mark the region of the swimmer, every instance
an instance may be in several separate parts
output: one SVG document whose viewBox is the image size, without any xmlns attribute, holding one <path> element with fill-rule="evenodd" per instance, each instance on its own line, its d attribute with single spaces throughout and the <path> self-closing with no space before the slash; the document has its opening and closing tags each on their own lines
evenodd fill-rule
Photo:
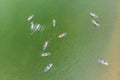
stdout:
<svg viewBox="0 0 120 80">
<path fill-rule="evenodd" d="M 34 17 L 34 13 L 33 15 L 29 16 L 27 20 L 29 21 Z"/>
<path fill-rule="evenodd" d="M 54 19 L 53 18 L 52 23 L 53 27 L 57 26 L 56 25 L 56 20 Z"/>
<path fill-rule="evenodd" d="M 48 45 L 48 41 L 45 41 L 44 45 L 43 46 L 43 50 L 46 50 Z"/>
<path fill-rule="evenodd" d="M 95 26 L 100 27 L 100 24 L 94 20 L 92 20 L 92 22 Z"/>
<path fill-rule="evenodd" d="M 44 72 L 46 72 L 50 70 L 52 68 L 53 64 L 51 64 L 53 63 L 49 64 L 45 67 Z"/>
<path fill-rule="evenodd" d="M 90 15 L 91 16 L 95 18 L 98 18 L 98 16 L 94 13 L 91 12 Z"/>
<path fill-rule="evenodd" d="M 40 55 L 43 57 L 50 56 L 52 54 L 49 52 L 44 52 Z"/>
<path fill-rule="evenodd" d="M 104 65 L 108 66 L 109 65 L 106 61 L 102 59 L 98 59 L 98 62 Z"/>
<path fill-rule="evenodd" d="M 65 33 L 63 33 L 59 35 L 58 34 L 58 38 L 62 38 L 66 36 L 67 35 L 66 31 Z"/>
</svg>

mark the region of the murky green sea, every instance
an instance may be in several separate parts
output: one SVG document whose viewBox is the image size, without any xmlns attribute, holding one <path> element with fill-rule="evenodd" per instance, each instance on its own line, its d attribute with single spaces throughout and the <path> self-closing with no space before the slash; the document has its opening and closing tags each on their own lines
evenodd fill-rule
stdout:
<svg viewBox="0 0 120 80">
<path fill-rule="evenodd" d="M 0 0 L 0 80 L 101 80 L 101 75 L 107 71 L 107 67 L 100 64 L 97 61 L 98 58 L 104 58 L 105 52 L 112 33 L 116 18 L 116 13 L 117 7 L 116 9 L 117 0 Z M 32 19 L 35 23 L 39 23 L 43 26 L 42 30 L 34 32 L 31 36 L 31 33 L 29 21 L 27 21 L 28 16 L 32 15 L 33 14 L 36 16 Z M 98 16 L 99 21 L 102 27 L 97 27 L 92 24 L 91 21 L 93 18 L 88 14 L 91 12 L 95 12 Z M 46 40 L 49 41 L 47 50 L 45 51 L 50 51 L 52 55 L 45 57 L 41 57 L 42 49 L 43 45 Z M 47 72 L 44 72 L 44 68 L 50 63 L 53 63 L 53 67 Z M 67 34 L 64 38 L 58 39 L 58 35 L 64 32 L 67 32 Z M 51 22 L 54 18 L 56 21 L 56 27 L 52 26 Z"/>
</svg>

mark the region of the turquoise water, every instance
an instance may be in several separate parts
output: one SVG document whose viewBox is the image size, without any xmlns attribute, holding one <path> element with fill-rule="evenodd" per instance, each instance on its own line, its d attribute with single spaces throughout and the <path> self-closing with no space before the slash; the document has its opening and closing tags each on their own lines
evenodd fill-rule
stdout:
<svg viewBox="0 0 120 80">
<path fill-rule="evenodd" d="M 101 76 L 100 77 L 101 74 L 106 72 L 107 68 L 97 62 L 97 58 L 102 57 L 104 58 L 105 51 L 109 41 L 112 30 L 113 29 L 116 17 L 116 6 L 115 6 L 117 2 L 112 0 L 111 1 L 107 0 L 106 1 L 102 0 L 99 1 L 95 0 L 56 0 L 48 0 L 50 1 L 44 0 L 36 0 L 32 1 L 28 0 L 0 0 L 0 7 L 1 11 L 0 16 L 1 17 L 0 22 L 0 58 L 0 80 L 57 80 L 100 80 Z M 29 28 L 29 23 L 27 20 L 28 16 L 32 15 L 33 14 L 36 16 L 32 19 L 35 23 L 39 23 L 43 26 L 44 26 L 42 31 L 36 32 L 35 33 L 31 35 L 30 26 Z M 96 13 L 99 17 L 100 22 L 101 26 L 102 27 L 98 28 L 92 25 L 91 20 L 92 19 L 89 15 L 90 12 L 96 12 Z M 41 57 L 40 54 L 42 53 L 42 49 L 43 45 L 46 40 L 50 41 L 49 42 L 48 46 L 47 51 L 50 51 L 52 55 L 47 57 Z M 53 68 L 52 66 L 51 70 L 46 73 L 45 74 L 44 69 L 49 63 L 53 63 Z M 64 32 L 67 32 L 67 36 L 61 39 L 57 38 L 59 34 Z M 56 27 L 52 27 L 51 22 L 54 19 L 56 19 Z"/>
</svg>

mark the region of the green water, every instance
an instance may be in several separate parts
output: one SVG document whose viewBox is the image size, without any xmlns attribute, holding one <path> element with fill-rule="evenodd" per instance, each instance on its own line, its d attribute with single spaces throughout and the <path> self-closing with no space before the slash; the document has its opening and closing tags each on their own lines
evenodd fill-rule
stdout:
<svg viewBox="0 0 120 80">
<path fill-rule="evenodd" d="M 0 56 L 0 80 L 100 80 L 102 74 L 106 72 L 107 68 L 97 62 L 97 58 L 102 57 L 103 59 L 105 54 L 106 55 L 105 51 L 109 41 L 111 33 L 112 33 L 115 22 L 116 16 L 116 6 L 117 0 L 81 0 L 0 0 Z M 30 35 L 31 31 L 30 30 L 29 23 L 27 20 L 28 16 L 32 15 L 33 14 L 36 16 L 32 19 L 35 23 L 39 23 L 45 27 L 42 31 L 36 32 L 34 34 Z M 99 17 L 100 22 L 101 26 L 100 28 L 96 28 L 96 27 L 92 25 L 91 20 L 92 19 L 89 15 L 90 12 L 96 12 L 96 13 Z M 49 41 L 47 51 L 51 51 L 52 55 L 47 57 L 41 57 L 40 55 L 42 52 L 43 43 L 47 40 Z M 54 66 L 51 69 L 51 70 L 46 73 L 45 74 L 44 69 L 49 63 L 53 63 Z M 61 39 L 57 38 L 58 34 L 62 33 L 67 31 L 68 35 L 67 36 Z M 51 22 L 55 18 L 57 23 L 56 27 L 52 27 Z"/>
</svg>

